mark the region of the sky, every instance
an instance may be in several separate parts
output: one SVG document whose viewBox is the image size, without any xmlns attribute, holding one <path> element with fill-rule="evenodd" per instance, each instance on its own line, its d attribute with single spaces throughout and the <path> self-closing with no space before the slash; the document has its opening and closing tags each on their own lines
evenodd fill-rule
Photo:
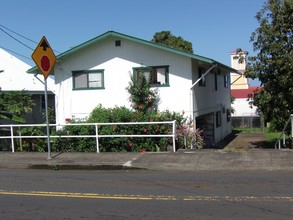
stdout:
<svg viewBox="0 0 293 220">
<path fill-rule="evenodd" d="M 45 36 L 56 55 L 84 42 L 96 37 L 110 30 L 146 40 L 151 40 L 156 32 L 169 31 L 175 36 L 179 36 L 192 43 L 194 53 L 203 56 L 213 59 L 231 67 L 230 52 L 238 48 L 248 51 L 250 56 L 255 54 L 250 39 L 251 35 L 259 26 L 255 18 L 256 13 L 262 9 L 265 0 L 140 0 L 51 0 L 47 1 L 31 0 L 11 0 L 1 2 L 0 25 L 0 47 L 30 65 L 35 66 L 31 56 L 41 38 Z"/>
</svg>

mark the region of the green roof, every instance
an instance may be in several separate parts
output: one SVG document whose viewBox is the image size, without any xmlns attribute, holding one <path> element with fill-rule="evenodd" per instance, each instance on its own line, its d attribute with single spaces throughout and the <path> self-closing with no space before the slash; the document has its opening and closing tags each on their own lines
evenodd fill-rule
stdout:
<svg viewBox="0 0 293 220">
<path fill-rule="evenodd" d="M 108 37 L 118 37 L 124 39 L 142 44 L 153 47 L 173 53 L 184 56 L 188 57 L 201 61 L 212 64 L 217 64 L 217 65 L 230 70 L 233 72 L 238 72 L 238 71 L 232 68 L 214 60 L 206 57 L 195 54 L 190 53 L 179 50 L 160 44 L 134 37 L 120 33 L 113 31 L 109 31 L 105 33 L 85 42 L 70 49 L 62 53 L 57 56 L 57 61 L 70 55 L 74 54 L 74 53 L 91 45 Z M 35 66 L 27 71 L 29 73 L 34 73 L 38 72 L 38 68 L 39 67 Z"/>
</svg>

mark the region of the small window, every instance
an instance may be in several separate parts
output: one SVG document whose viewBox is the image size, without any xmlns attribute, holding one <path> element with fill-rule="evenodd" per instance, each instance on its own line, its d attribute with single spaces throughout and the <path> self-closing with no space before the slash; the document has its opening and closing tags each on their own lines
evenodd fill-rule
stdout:
<svg viewBox="0 0 293 220">
<path fill-rule="evenodd" d="M 227 88 L 228 88 L 229 82 L 229 78 L 227 74 L 225 74 L 224 77 L 224 87 Z"/>
<path fill-rule="evenodd" d="M 221 111 L 217 111 L 216 114 L 216 127 L 220 127 L 221 125 Z"/>
<path fill-rule="evenodd" d="M 116 40 L 115 43 L 116 48 L 117 47 L 121 46 L 121 40 Z"/>
<path fill-rule="evenodd" d="M 198 78 L 201 78 L 202 77 L 202 78 L 199 83 L 199 86 L 206 86 L 206 84 L 205 75 L 204 77 L 201 76 L 203 76 L 206 71 L 205 72 L 205 68 L 201 67 L 199 67 L 198 70 Z"/>
<path fill-rule="evenodd" d="M 104 89 L 104 70 L 83 70 L 81 71 L 74 71 L 72 72 L 73 78 L 73 88 L 74 90 L 85 89 Z"/>
<path fill-rule="evenodd" d="M 149 82 L 151 86 L 169 86 L 169 67 L 167 66 L 156 66 L 154 67 L 146 67 L 134 68 L 133 67 L 135 76 L 138 77 L 144 76 L 146 78 L 147 82 Z"/>
</svg>

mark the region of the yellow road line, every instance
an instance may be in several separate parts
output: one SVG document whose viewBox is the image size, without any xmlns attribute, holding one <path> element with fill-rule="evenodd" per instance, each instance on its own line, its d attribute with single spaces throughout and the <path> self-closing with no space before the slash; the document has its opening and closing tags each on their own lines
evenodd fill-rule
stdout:
<svg viewBox="0 0 293 220">
<path fill-rule="evenodd" d="M 278 202 L 282 201 L 283 202 L 293 202 L 293 196 L 167 196 L 161 195 L 163 196 L 155 195 L 125 195 L 107 194 L 85 193 L 59 192 L 32 191 L 10 191 L 0 190 L 0 195 L 5 195 L 28 196 L 52 197 L 74 198 L 95 199 L 103 199 L 126 200 L 149 200 L 172 201 L 216 201 L 214 202 L 221 201 L 233 201 L 238 202 L 245 201 L 260 202 L 265 201 Z"/>
</svg>

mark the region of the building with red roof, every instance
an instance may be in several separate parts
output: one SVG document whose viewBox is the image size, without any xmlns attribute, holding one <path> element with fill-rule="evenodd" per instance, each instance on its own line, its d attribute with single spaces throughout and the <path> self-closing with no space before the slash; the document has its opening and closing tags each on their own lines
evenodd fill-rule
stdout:
<svg viewBox="0 0 293 220">
<path fill-rule="evenodd" d="M 231 73 L 231 96 L 235 98 L 231 106 L 235 110 L 231 115 L 232 119 L 232 126 L 237 127 L 252 126 L 252 121 L 259 120 L 259 113 L 258 115 L 257 107 L 250 104 L 256 90 L 262 88 L 258 86 L 250 86 L 247 78 L 243 75 L 236 74 Z M 239 62 L 239 54 L 235 51 L 230 52 L 231 60 L 231 66 L 235 69 L 244 74 L 245 70 L 247 61 L 246 59 L 248 54 L 245 50 L 240 52 L 243 57 L 243 62 Z"/>
</svg>

